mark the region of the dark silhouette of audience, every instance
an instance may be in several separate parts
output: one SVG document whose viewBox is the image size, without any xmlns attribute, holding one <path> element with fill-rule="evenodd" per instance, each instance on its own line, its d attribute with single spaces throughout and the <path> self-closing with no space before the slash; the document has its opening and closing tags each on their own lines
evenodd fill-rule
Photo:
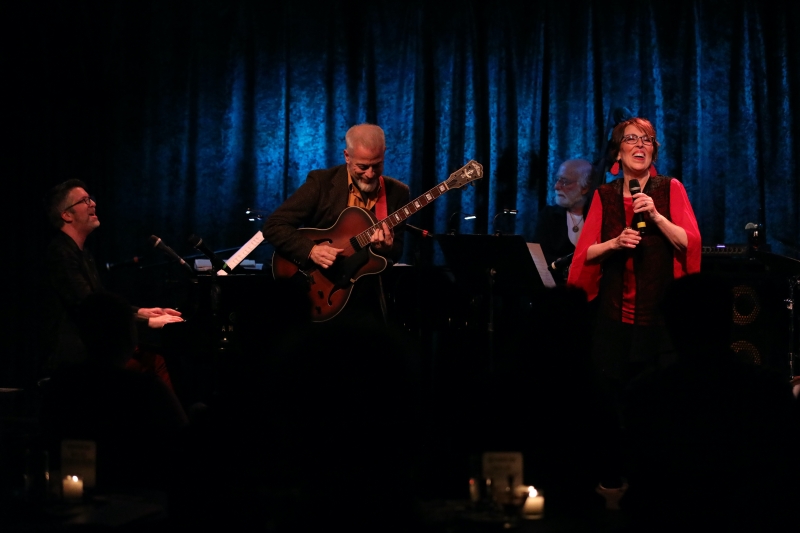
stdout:
<svg viewBox="0 0 800 533">
<path fill-rule="evenodd" d="M 61 441 L 65 439 L 95 441 L 97 453 L 96 474 L 98 492 L 135 488 L 166 489 L 170 478 L 170 469 L 175 460 L 174 451 L 177 437 L 188 421 L 178 399 L 156 374 L 132 372 L 124 367 L 136 347 L 136 329 L 130 306 L 123 298 L 109 293 L 96 293 L 88 296 L 78 309 L 77 324 L 87 351 L 87 361 L 58 370 L 45 385 L 42 402 L 41 423 L 53 457 L 58 458 Z"/>
<path fill-rule="evenodd" d="M 237 351 L 219 394 L 193 422 L 183 446 L 183 469 L 171 508 L 172 520 L 182 528 L 201 527 L 209 523 L 223 521 L 230 530 L 257 528 L 278 532 L 311 531 L 334 527 L 349 531 L 420 530 L 415 504 L 418 493 L 417 462 L 419 431 L 414 362 L 415 350 L 403 336 L 385 326 L 380 319 L 341 323 L 334 329 L 309 324 L 307 308 L 292 303 L 307 301 L 290 284 L 277 288 L 269 305 L 254 306 L 243 313 L 237 327 Z"/>
<path fill-rule="evenodd" d="M 572 287 L 561 286 L 534 292 L 527 309 L 520 310 L 516 329 L 505 329 L 495 344 L 494 371 L 482 376 L 483 383 L 475 384 L 472 393 L 459 386 L 460 395 L 454 397 L 453 405 L 459 405 L 468 418 L 453 441 L 470 444 L 476 454 L 487 451 L 522 451 L 524 467 L 524 484 L 531 484 L 544 493 L 547 517 L 588 517 L 593 511 L 602 509 L 603 500 L 593 492 L 597 482 L 599 414 L 597 407 L 597 391 L 590 359 L 590 309 L 583 291 Z"/>
<path fill-rule="evenodd" d="M 136 331 L 128 303 L 112 294 L 92 294 L 80 307 L 77 323 L 88 352 L 88 362 L 56 372 L 45 388 L 41 421 L 55 458 L 62 438 L 96 441 L 98 490 L 153 488 L 169 491 L 169 527 L 177 531 L 222 522 L 232 531 L 254 527 L 276 532 L 308 531 L 337 525 L 348 531 L 424 531 L 428 529 L 418 504 L 426 483 L 425 465 L 440 459 L 444 447 L 454 452 L 523 451 L 526 480 L 545 491 L 548 517 L 586 515 L 586 530 L 592 527 L 590 510 L 604 506 L 594 491 L 599 466 L 597 390 L 589 355 L 589 309 L 582 291 L 567 287 L 541 291 L 520 323 L 525 326 L 498 341 L 494 371 L 484 379 L 479 403 L 468 390 L 432 415 L 420 380 L 419 349 L 407 336 L 375 318 L 324 328 L 310 324 L 295 286 L 278 284 L 269 304 L 243 309 L 237 332 L 237 347 L 220 371 L 220 389 L 189 423 L 175 395 L 155 375 L 130 372 L 123 367 L 136 346 Z M 622 500 L 622 511 L 630 520 L 630 531 L 673 531 L 685 529 L 787 531 L 792 507 L 800 498 L 792 470 L 798 429 L 795 400 L 787 382 L 778 372 L 744 363 L 729 349 L 731 289 L 722 279 L 699 273 L 674 281 L 664 303 L 664 316 L 678 354 L 676 364 L 636 378 L 624 394 L 625 459 L 630 487 Z M 437 415 L 453 417 L 435 432 L 430 423 Z"/>
<path fill-rule="evenodd" d="M 595 380 L 590 354 L 591 346 L 591 308 L 583 291 L 572 287 L 560 287 L 544 291 L 537 296 L 525 335 L 528 339 L 528 350 L 519 357 L 528 370 L 524 374 L 528 386 L 521 390 L 521 395 L 528 397 L 534 416 L 521 427 L 526 436 L 526 466 L 535 476 L 530 480 L 544 489 L 547 511 L 550 516 L 579 514 L 588 510 L 602 509 L 604 502 L 594 491 L 599 477 L 597 436 L 600 430 L 601 412 L 598 402 L 598 386 Z"/>
<path fill-rule="evenodd" d="M 722 278 L 709 274 L 695 274 L 675 281 L 668 292 L 664 304 L 664 315 L 678 354 L 677 364 L 640 378 L 630 386 L 625 399 L 625 424 L 628 440 L 627 453 L 630 488 L 622 502 L 622 509 L 630 514 L 634 531 L 679 531 L 685 529 L 727 531 L 789 531 L 791 514 L 800 500 L 793 465 L 798 433 L 797 421 L 792 413 L 794 402 L 788 384 L 779 372 L 743 362 L 729 349 L 732 305 L 731 287 Z"/>
</svg>

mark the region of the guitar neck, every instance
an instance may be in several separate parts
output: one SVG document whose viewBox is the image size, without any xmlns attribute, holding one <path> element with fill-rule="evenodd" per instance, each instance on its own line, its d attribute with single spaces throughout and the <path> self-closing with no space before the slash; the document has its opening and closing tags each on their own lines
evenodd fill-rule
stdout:
<svg viewBox="0 0 800 533">
<path fill-rule="evenodd" d="M 217 275 L 226 275 L 232 271 L 237 266 L 258 246 L 265 240 L 261 231 L 258 231 L 255 235 L 226 262 L 223 268 L 217 272 Z"/>
<path fill-rule="evenodd" d="M 359 245 L 363 247 L 368 245 L 374 232 L 381 228 L 384 223 L 391 229 L 398 225 L 451 189 L 448 185 L 449 180 L 445 180 L 436 186 L 388 216 L 388 217 L 378 222 L 355 237 Z"/>
</svg>

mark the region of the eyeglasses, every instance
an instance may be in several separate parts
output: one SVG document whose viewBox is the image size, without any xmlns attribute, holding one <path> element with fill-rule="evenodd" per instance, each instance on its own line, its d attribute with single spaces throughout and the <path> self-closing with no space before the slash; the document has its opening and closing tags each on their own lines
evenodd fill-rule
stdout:
<svg viewBox="0 0 800 533">
<path fill-rule="evenodd" d="M 81 199 L 77 202 L 68 206 L 62 210 L 62 212 L 66 211 L 77 205 L 81 203 L 85 203 L 87 206 L 91 206 L 93 202 L 96 206 L 96 201 L 94 197 L 92 196 L 88 196 Z"/>
<path fill-rule="evenodd" d="M 555 185 L 559 185 L 563 188 L 564 188 L 568 186 L 577 182 L 577 180 L 567 180 L 567 179 L 563 177 L 558 179 L 555 183 Z"/>
<path fill-rule="evenodd" d="M 639 136 L 635 134 L 629 134 L 622 137 L 622 142 L 629 144 L 637 144 L 638 140 L 641 139 L 642 144 L 648 146 L 652 145 L 656 138 L 647 135 Z"/>
</svg>

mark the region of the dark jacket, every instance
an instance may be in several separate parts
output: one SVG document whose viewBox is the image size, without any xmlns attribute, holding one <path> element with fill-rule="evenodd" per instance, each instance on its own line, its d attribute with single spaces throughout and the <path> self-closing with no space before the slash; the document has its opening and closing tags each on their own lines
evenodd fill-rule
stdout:
<svg viewBox="0 0 800 533">
<path fill-rule="evenodd" d="M 324 229 L 332 227 L 348 203 L 348 176 L 345 164 L 328 169 L 311 171 L 302 185 L 279 207 L 267 219 L 262 230 L 265 239 L 272 244 L 280 254 L 299 265 L 304 265 L 315 243 L 307 237 L 296 231 L 300 227 Z M 397 210 L 409 202 L 409 188 L 398 180 L 384 176 L 388 215 Z M 392 252 L 386 256 L 395 261 L 402 257 L 404 241 L 404 232 L 401 225 L 395 232 Z"/>
</svg>

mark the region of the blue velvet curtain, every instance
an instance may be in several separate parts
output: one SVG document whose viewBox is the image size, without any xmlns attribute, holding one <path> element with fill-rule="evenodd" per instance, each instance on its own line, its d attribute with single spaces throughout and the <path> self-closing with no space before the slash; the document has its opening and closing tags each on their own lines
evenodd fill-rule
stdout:
<svg viewBox="0 0 800 533">
<path fill-rule="evenodd" d="M 800 137 L 796 115 L 800 103 L 800 44 L 794 28 L 800 23 L 798 7 L 742 1 L 610 2 L 378 2 L 368 6 L 353 2 L 163 1 L 145 2 L 74 2 L 53 4 L 35 19 L 39 30 L 29 44 L 30 69 L 45 69 L 46 86 L 35 104 L 48 107 L 36 133 L 51 142 L 37 151 L 48 163 L 37 178 L 49 184 L 67 176 L 82 175 L 98 198 L 101 221 L 98 252 L 112 259 L 128 256 L 152 232 L 179 247 L 195 231 L 218 248 L 241 246 L 259 227 L 244 216 L 248 206 L 268 213 L 301 184 L 309 170 L 342 163 L 343 134 L 350 125 L 364 121 L 379 123 L 387 133 L 386 173 L 405 181 L 418 196 L 473 158 L 484 165 L 485 179 L 468 188 L 450 193 L 410 221 L 435 232 L 447 231 L 451 213 L 462 211 L 479 215 L 475 222 L 462 223 L 462 232 L 512 231 L 530 237 L 539 208 L 552 200 L 553 175 L 562 160 L 575 157 L 597 160 L 605 143 L 609 113 L 620 106 L 652 120 L 661 143 L 658 171 L 678 177 L 685 184 L 697 215 L 705 244 L 743 242 L 746 222 L 764 222 L 774 251 L 796 256 L 784 243 L 796 244 L 800 233 L 798 166 Z M 493 218 L 506 207 L 520 212 L 511 220 Z M 58 152 L 65 146 L 72 151 L 62 160 Z"/>
<path fill-rule="evenodd" d="M 580 157 L 595 161 L 605 145 L 611 112 L 621 106 L 654 122 L 661 145 L 657 169 L 683 181 L 695 210 L 705 244 L 744 242 L 747 222 L 764 222 L 773 251 L 797 258 L 800 232 L 800 52 L 800 10 L 795 3 L 763 3 L 745 0 L 604 2 L 587 0 L 398 2 L 214 0 L 69 1 L 32 0 L 7 12 L 11 27 L 6 84 L 16 91 L 7 104 L 14 141 L 5 165 L 27 198 L 40 198 L 48 187 L 66 178 L 81 177 L 97 197 L 101 227 L 92 238 L 98 262 L 118 261 L 142 252 L 149 234 L 158 234 L 180 254 L 191 253 L 185 238 L 195 232 L 215 249 L 241 247 L 261 226 L 244 215 L 248 207 L 269 213 L 302 183 L 308 170 L 341 164 L 345 130 L 363 120 L 381 125 L 387 133 L 386 173 L 409 184 L 413 196 L 421 194 L 473 158 L 484 165 L 485 177 L 473 186 L 448 193 L 409 222 L 437 233 L 448 231 L 453 212 L 478 214 L 477 221 L 460 223 L 464 233 L 515 232 L 531 238 L 538 210 L 551 201 L 555 170 L 564 159 Z M 45 218 L 25 205 L 27 223 L 12 244 L 19 254 L 41 249 L 47 237 Z M 506 207 L 519 210 L 516 217 L 495 216 Z"/>
</svg>

